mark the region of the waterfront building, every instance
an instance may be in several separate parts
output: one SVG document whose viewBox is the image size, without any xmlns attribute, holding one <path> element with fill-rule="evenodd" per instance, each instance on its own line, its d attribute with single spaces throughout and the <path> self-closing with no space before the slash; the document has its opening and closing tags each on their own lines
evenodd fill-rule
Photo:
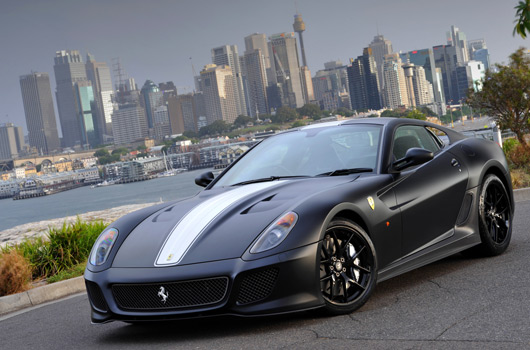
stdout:
<svg viewBox="0 0 530 350">
<path fill-rule="evenodd" d="M 77 102 L 75 94 L 75 83 L 82 81 L 87 81 L 86 68 L 79 51 L 75 50 L 62 50 L 56 52 L 54 68 L 56 83 L 56 96 L 63 139 L 63 146 L 68 147 L 81 146 L 83 137 L 77 107 Z"/>
<path fill-rule="evenodd" d="M 91 81 L 84 80 L 86 81 L 78 81 L 74 86 L 76 102 L 76 108 L 78 115 L 79 124 L 81 132 L 81 146 L 86 149 L 95 147 L 103 143 L 101 138 L 102 134 L 97 111 L 97 103 L 95 99 Z"/>
<path fill-rule="evenodd" d="M 208 125 L 217 120 L 223 120 L 228 123 L 233 123 L 238 116 L 237 109 L 237 104 L 234 89 L 232 69 L 227 65 L 218 66 L 214 64 L 208 64 L 200 73 L 202 90 L 204 98 L 206 117 Z"/>
<path fill-rule="evenodd" d="M 234 95 L 236 103 L 236 108 L 237 115 L 247 115 L 247 109 L 245 93 L 242 76 L 242 71 L 237 46 L 235 45 L 225 45 L 211 49 L 212 57 L 212 63 L 218 66 L 224 65 L 229 66 L 232 72 L 232 80 Z"/>
<path fill-rule="evenodd" d="M 256 117 L 260 114 L 268 114 L 269 112 L 268 105 L 267 90 L 266 90 L 268 83 L 266 71 L 265 58 L 260 48 L 250 51 L 246 51 L 244 57 L 246 72 L 248 91 L 250 116 Z"/>
<path fill-rule="evenodd" d="M 426 80 L 432 85 L 434 102 L 432 110 L 438 114 L 441 115 L 445 114 L 446 108 L 446 104 L 444 96 L 444 88 L 441 68 L 436 67 L 434 57 L 433 48 L 426 48 L 428 49 L 415 50 L 400 54 L 403 63 L 410 63 L 423 68 Z"/>
<path fill-rule="evenodd" d="M 302 107 L 306 102 L 304 99 L 304 92 L 300 67 L 296 40 L 294 32 L 283 33 L 272 35 L 269 39 L 271 55 L 272 55 L 271 64 L 275 72 L 275 77 L 274 81 L 281 85 L 281 92 L 280 96 L 282 100 L 282 104 L 294 108 Z"/>
<path fill-rule="evenodd" d="M 385 83 L 384 93 L 385 95 L 386 107 L 393 109 L 400 107 L 409 108 L 411 101 L 409 98 L 409 93 L 405 79 L 405 74 L 403 69 L 401 60 L 398 53 L 393 53 L 385 56 L 383 64 L 383 76 Z"/>
<path fill-rule="evenodd" d="M 24 146 L 24 139 L 22 129 L 23 128 L 15 126 L 13 123 L 7 123 L 3 124 L 0 124 L 0 159 L 3 160 L 17 158 L 22 150 Z"/>
<path fill-rule="evenodd" d="M 146 80 L 141 90 L 142 100 L 146 115 L 147 121 L 147 125 L 150 130 L 154 128 L 154 111 L 160 106 L 164 105 L 163 91 L 162 93 L 154 82 L 150 80 Z"/>
<path fill-rule="evenodd" d="M 375 60 L 372 54 L 372 50 L 368 47 L 363 49 L 363 55 L 351 60 L 350 59 L 351 65 L 347 67 L 348 79 L 351 104 L 352 109 L 368 109 L 377 110 L 381 109 L 381 100 L 379 82 Z"/>
<path fill-rule="evenodd" d="M 231 145 L 226 148 L 220 151 L 219 154 L 219 158 L 220 164 L 226 165 L 230 164 L 236 160 L 249 149 L 249 147 L 245 145 Z"/>
<path fill-rule="evenodd" d="M 384 90 L 383 65 L 385 56 L 389 54 L 393 53 L 393 50 L 391 41 L 387 39 L 382 35 L 377 34 L 374 38 L 368 47 L 370 48 L 375 62 L 379 81 L 380 85 L 380 90 Z"/>
<path fill-rule="evenodd" d="M 105 135 L 110 137 L 112 134 L 112 120 L 113 106 L 112 97 L 114 93 L 111 78 L 110 70 L 105 62 L 96 62 L 94 56 L 89 53 L 87 54 L 86 71 L 88 80 L 91 81 L 93 90 L 94 98 L 96 105 L 98 119 L 98 123 L 100 126 L 100 133 L 99 137 L 102 141 Z"/>
<path fill-rule="evenodd" d="M 36 73 L 20 76 L 20 83 L 26 123 L 28 131 L 28 139 L 30 147 L 35 147 L 40 154 L 47 154 L 59 150 L 61 145 L 59 140 L 55 114 L 49 76 L 47 73 Z"/>
</svg>

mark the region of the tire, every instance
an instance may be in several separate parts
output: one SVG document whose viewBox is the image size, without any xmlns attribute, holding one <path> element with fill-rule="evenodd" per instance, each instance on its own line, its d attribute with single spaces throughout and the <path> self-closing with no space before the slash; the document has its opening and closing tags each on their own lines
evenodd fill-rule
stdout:
<svg viewBox="0 0 530 350">
<path fill-rule="evenodd" d="M 333 219 L 329 225 L 320 244 L 319 255 L 319 280 L 321 295 L 324 301 L 324 313 L 335 315 L 350 313 L 360 308 L 369 298 L 375 287 L 377 276 L 377 262 L 375 249 L 369 237 L 361 227 L 346 219 Z"/>
<path fill-rule="evenodd" d="M 510 199 L 503 183 L 497 176 L 490 174 L 485 177 L 481 187 L 478 206 L 479 216 L 479 230 L 481 241 L 480 245 L 477 247 L 482 255 L 491 256 L 501 255 L 507 248 L 511 239 L 513 214 Z"/>
</svg>

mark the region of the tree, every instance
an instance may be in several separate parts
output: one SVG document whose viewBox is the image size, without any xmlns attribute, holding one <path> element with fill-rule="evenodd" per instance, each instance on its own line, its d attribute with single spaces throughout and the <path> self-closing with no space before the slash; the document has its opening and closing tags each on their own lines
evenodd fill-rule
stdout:
<svg viewBox="0 0 530 350">
<path fill-rule="evenodd" d="M 120 155 L 125 155 L 129 153 L 129 151 L 128 149 L 124 147 L 120 147 L 120 148 L 115 149 L 110 153 L 113 155 L 117 154 Z"/>
<path fill-rule="evenodd" d="M 203 136 L 209 135 L 211 136 L 221 134 L 229 130 L 230 129 L 229 127 L 224 120 L 217 120 L 212 123 L 208 125 L 201 128 L 198 135 Z"/>
<path fill-rule="evenodd" d="M 102 149 L 98 149 L 94 154 L 94 156 L 98 158 L 103 156 L 107 156 L 109 155 L 109 151 L 105 148 L 100 148 Z"/>
<path fill-rule="evenodd" d="M 302 116 L 307 116 L 312 118 L 321 116 L 322 112 L 319 106 L 314 104 L 306 104 L 300 108 L 297 109 L 298 114 Z"/>
<path fill-rule="evenodd" d="M 494 64 L 497 71 L 487 70 L 483 79 L 478 84 L 480 89 L 476 92 L 473 88 L 468 91 L 468 104 L 475 108 L 480 109 L 491 116 L 502 130 L 510 129 L 516 136 L 521 145 L 527 149 L 527 144 L 524 135 L 530 133 L 530 58 L 526 57 L 525 53 L 526 49 L 521 47 L 517 51 L 510 55 L 510 60 L 508 65 Z"/>
<path fill-rule="evenodd" d="M 296 110 L 290 107 L 286 106 L 281 106 L 283 107 L 278 108 L 275 118 L 279 123 L 283 123 L 292 121 L 296 120 L 299 116 Z"/>
<path fill-rule="evenodd" d="M 516 11 L 516 15 L 515 26 L 513 32 L 513 37 L 517 34 L 521 36 L 524 40 L 527 35 L 527 30 L 530 34 L 530 0 L 519 1 L 518 6 L 515 6 Z"/>
<path fill-rule="evenodd" d="M 297 121 L 295 121 L 291 126 L 291 128 L 298 128 L 306 125 L 305 124 L 305 123 L 299 120 Z"/>
<path fill-rule="evenodd" d="M 337 114 L 341 115 L 345 117 L 351 117 L 353 115 L 353 111 L 349 110 L 350 109 L 343 107 L 339 107 L 335 112 L 335 114 Z"/>
<path fill-rule="evenodd" d="M 408 112 L 405 117 L 408 118 L 413 119 L 426 120 L 426 116 L 423 113 L 416 109 L 415 109 Z"/>
<path fill-rule="evenodd" d="M 245 127 L 249 122 L 253 122 L 253 118 L 243 115 L 239 115 L 234 122 L 233 125 L 237 127 Z"/>
</svg>

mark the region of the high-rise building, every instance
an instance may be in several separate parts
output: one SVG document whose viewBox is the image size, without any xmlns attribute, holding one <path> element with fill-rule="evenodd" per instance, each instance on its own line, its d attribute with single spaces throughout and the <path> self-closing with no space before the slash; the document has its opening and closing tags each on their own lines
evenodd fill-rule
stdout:
<svg viewBox="0 0 530 350">
<path fill-rule="evenodd" d="M 433 49 L 429 48 L 427 49 L 415 50 L 400 54 L 403 63 L 411 63 L 424 69 L 425 77 L 432 86 L 434 99 L 433 111 L 440 115 L 445 114 L 446 108 L 446 104 L 444 96 L 444 89 L 441 69 L 436 67 L 434 57 Z"/>
<path fill-rule="evenodd" d="M 342 104 L 341 94 L 346 94 L 349 96 L 348 89 L 348 84 L 347 67 L 343 65 L 341 61 L 332 61 L 324 63 L 325 70 L 318 70 L 312 79 L 315 98 L 320 104 L 323 109 L 328 110 L 333 110 L 342 107 L 351 108 L 349 102 L 345 105 Z"/>
<path fill-rule="evenodd" d="M 453 25 L 452 25 L 449 32 L 447 32 L 447 44 L 456 48 L 457 65 L 462 64 L 470 60 L 468 51 L 466 35 Z"/>
<path fill-rule="evenodd" d="M 300 69 L 301 73 L 302 89 L 303 89 L 304 101 L 305 103 L 309 103 L 315 100 L 314 91 L 311 75 L 311 73 L 308 67 L 303 65 Z"/>
<path fill-rule="evenodd" d="M 480 61 L 483 63 L 485 70 L 489 70 L 490 66 L 489 52 L 484 39 L 478 39 L 476 40 L 472 40 L 468 41 L 468 48 L 470 55 L 470 60 Z"/>
<path fill-rule="evenodd" d="M 25 114 L 26 123 L 28 131 L 28 135 L 29 145 L 36 148 L 39 153 L 48 154 L 59 149 L 60 145 L 54 109 L 49 76 L 47 73 L 32 73 L 20 77 L 20 83 Z"/>
<path fill-rule="evenodd" d="M 377 110 L 381 109 L 381 101 L 379 83 L 375 61 L 370 48 L 365 48 L 363 51 L 363 55 L 351 60 L 351 65 L 347 67 L 350 97 L 352 109 L 370 109 Z"/>
<path fill-rule="evenodd" d="M 76 83 L 87 80 L 86 69 L 79 51 L 75 50 L 62 50 L 56 52 L 54 68 L 56 84 L 56 96 L 63 139 L 63 145 L 66 147 L 80 146 L 82 142 L 82 132 L 77 110 L 77 105 L 74 88 Z"/>
<path fill-rule="evenodd" d="M 466 99 L 469 89 L 479 90 L 480 86 L 479 81 L 484 78 L 485 72 L 485 68 L 483 63 L 479 61 L 475 61 L 471 60 L 456 68 L 457 85 L 458 93 L 457 98 L 454 102 L 460 102 Z"/>
<path fill-rule="evenodd" d="M 161 106 L 156 107 L 153 113 L 153 138 L 158 140 L 162 140 L 166 136 L 171 135 L 171 130 L 169 117 L 168 112 L 168 106 L 164 105 L 159 105 Z"/>
<path fill-rule="evenodd" d="M 245 53 L 252 52 L 257 49 L 261 50 L 261 54 L 263 55 L 263 60 L 265 68 L 268 83 L 276 83 L 275 75 L 271 67 L 271 60 L 269 48 L 266 35 L 258 33 L 254 33 L 244 38 L 245 42 Z"/>
<path fill-rule="evenodd" d="M 400 107 L 409 107 L 411 100 L 409 98 L 404 71 L 402 67 L 402 63 L 398 53 L 393 53 L 385 56 L 385 59 L 383 63 L 383 73 L 385 84 L 384 92 L 385 96 L 386 106 L 392 109 Z"/>
<path fill-rule="evenodd" d="M 383 35 L 376 35 L 372 41 L 369 45 L 369 49 L 370 47 L 376 64 L 379 83 L 381 91 L 384 87 L 383 71 L 383 67 L 384 59 L 385 55 L 389 54 L 393 52 L 392 44 L 390 40 L 386 39 Z"/>
<path fill-rule="evenodd" d="M 74 86 L 78 117 L 81 134 L 81 146 L 86 149 L 95 147 L 103 143 L 101 137 L 102 134 L 97 113 L 97 103 L 94 94 L 92 83 L 89 81 L 85 80 L 76 82 L 75 86 Z"/>
<path fill-rule="evenodd" d="M 255 117 L 259 114 L 266 114 L 269 112 L 267 95 L 266 91 L 268 84 L 264 59 L 261 49 L 256 49 L 252 51 L 246 51 L 244 56 L 246 71 L 250 116 Z"/>
<path fill-rule="evenodd" d="M 150 80 L 146 80 L 141 90 L 142 100 L 146 113 L 147 120 L 147 124 L 149 129 L 154 129 L 154 111 L 160 106 L 164 105 L 163 92 L 160 91 L 158 86 L 154 82 Z"/>
<path fill-rule="evenodd" d="M 197 132 L 198 130 L 196 105 L 194 95 L 190 93 L 191 94 L 180 95 L 170 98 L 168 102 L 168 109 L 170 117 L 171 131 L 172 134 L 181 134 L 187 131 Z"/>
<path fill-rule="evenodd" d="M 405 73 L 406 80 L 407 84 L 407 89 L 409 92 L 409 101 L 413 96 L 414 100 L 409 103 L 414 106 L 427 106 L 431 108 L 433 107 L 434 103 L 432 84 L 426 79 L 424 67 L 418 66 L 411 63 L 404 63 L 403 66 Z"/>
<path fill-rule="evenodd" d="M 114 110 L 112 117 L 113 127 L 114 144 L 117 145 L 128 144 L 147 136 L 148 128 L 144 108 L 138 103 L 132 103 L 130 104 L 122 104 L 119 109 Z"/>
<path fill-rule="evenodd" d="M 237 46 L 235 45 L 227 45 L 211 49 L 212 55 L 212 63 L 218 66 L 226 65 L 230 67 L 232 71 L 233 81 L 233 88 L 236 101 L 237 113 L 239 115 L 247 115 L 247 110 L 245 92 L 244 90 L 242 72 Z"/>
<path fill-rule="evenodd" d="M 441 72 L 443 83 L 445 102 L 448 104 L 452 104 L 453 102 L 458 100 L 458 93 L 456 77 L 456 68 L 459 64 L 458 57 L 458 48 L 454 46 L 441 45 L 433 47 L 434 60 L 436 68 L 439 68 Z"/>
<path fill-rule="evenodd" d="M 0 124 L 0 160 L 4 160 L 11 159 L 18 157 L 20 153 L 24 146 L 24 139 L 21 127 L 14 126 L 14 124 L 10 123 L 6 123 L 4 124 Z"/>
<path fill-rule="evenodd" d="M 270 38 L 270 49 L 272 57 L 271 64 L 274 68 L 276 78 L 276 82 L 282 86 L 282 105 L 286 105 L 295 108 L 301 107 L 305 104 L 302 79 L 298 55 L 297 45 L 295 35 L 292 31 L 291 33 L 274 34 Z"/>
<path fill-rule="evenodd" d="M 103 135 L 112 136 L 112 120 L 113 104 L 112 97 L 114 93 L 109 66 L 104 62 L 96 62 L 94 56 L 87 53 L 86 72 L 88 80 L 91 81 L 95 100 L 97 107 L 98 123 L 100 126 L 101 135 L 99 136 L 103 141 Z"/>
<path fill-rule="evenodd" d="M 201 83 L 204 101 L 207 123 L 210 124 L 217 120 L 223 120 L 228 123 L 233 123 L 238 116 L 236 102 L 233 80 L 233 76 L 231 67 L 226 65 L 218 66 L 214 64 L 209 64 L 200 72 L 201 78 Z"/>
</svg>

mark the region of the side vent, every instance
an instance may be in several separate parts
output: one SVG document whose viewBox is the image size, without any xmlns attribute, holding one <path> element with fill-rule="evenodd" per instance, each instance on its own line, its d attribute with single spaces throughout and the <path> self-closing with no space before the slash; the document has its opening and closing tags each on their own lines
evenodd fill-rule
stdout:
<svg viewBox="0 0 530 350">
<path fill-rule="evenodd" d="M 469 217 L 469 215 L 473 201 L 473 195 L 470 193 L 466 193 L 462 202 L 462 205 L 458 216 L 456 225 L 459 226 L 465 224 Z"/>
<path fill-rule="evenodd" d="M 108 312 L 108 307 L 102 292 L 100 288 L 96 283 L 89 281 L 85 280 L 86 288 L 89 299 L 92 305 L 97 311 L 105 313 Z"/>
</svg>

